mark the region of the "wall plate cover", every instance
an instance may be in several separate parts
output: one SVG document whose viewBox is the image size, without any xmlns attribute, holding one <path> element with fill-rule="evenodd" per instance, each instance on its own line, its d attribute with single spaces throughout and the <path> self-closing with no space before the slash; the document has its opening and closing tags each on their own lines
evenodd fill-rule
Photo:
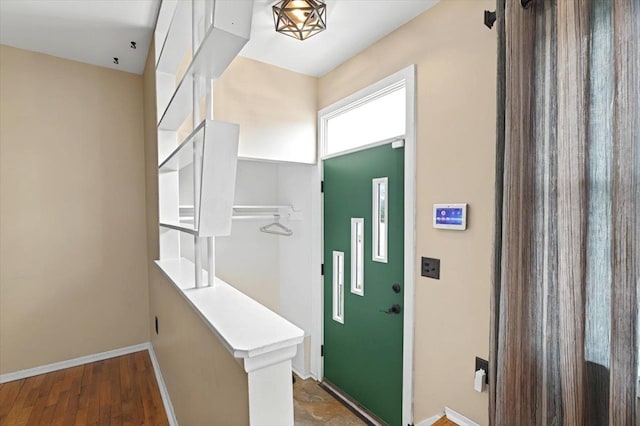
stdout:
<svg viewBox="0 0 640 426">
<path fill-rule="evenodd" d="M 479 371 L 477 370 L 482 369 L 486 372 L 485 379 L 486 384 L 490 383 L 489 382 L 489 374 L 488 365 L 489 367 L 488 361 L 478 357 L 476 357 L 475 360 L 475 371 Z"/>
<path fill-rule="evenodd" d="M 425 277 L 436 279 L 440 279 L 440 259 L 421 257 L 421 275 Z"/>
</svg>

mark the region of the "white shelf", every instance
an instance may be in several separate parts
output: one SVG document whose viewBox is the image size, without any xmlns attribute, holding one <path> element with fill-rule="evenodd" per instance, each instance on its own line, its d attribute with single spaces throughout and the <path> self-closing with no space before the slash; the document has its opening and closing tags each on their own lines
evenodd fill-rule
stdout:
<svg viewBox="0 0 640 426">
<path fill-rule="evenodd" d="M 180 259 L 155 261 L 164 274 L 199 315 L 214 334 L 218 337 L 233 356 L 237 358 L 248 358 L 257 356 L 301 343 L 304 337 L 304 331 L 215 276 L 214 286 L 195 289 L 194 266 L 188 259 Z M 207 272 L 203 271 L 203 283 L 208 280 Z"/>
<path fill-rule="evenodd" d="M 193 97 L 192 76 L 186 74 L 180 82 L 168 103 L 159 121 L 158 126 L 159 130 L 166 130 L 175 131 L 180 127 L 192 110 L 193 104 Z"/>
<path fill-rule="evenodd" d="M 204 136 L 204 130 L 206 123 L 206 119 L 196 127 L 190 135 L 171 152 L 167 158 L 159 164 L 159 172 L 162 173 L 177 171 L 185 167 L 193 162 L 193 153 L 194 143 L 201 142 Z"/>
<path fill-rule="evenodd" d="M 191 1 L 178 1 L 173 10 L 174 11 L 162 45 L 156 67 L 156 71 L 172 74 L 175 74 L 184 56 L 189 49 L 192 37 L 191 30 L 192 12 Z"/>
<path fill-rule="evenodd" d="M 178 206 L 179 210 L 179 216 L 182 217 L 193 217 L 194 215 L 194 206 L 192 205 L 180 205 Z"/>
<path fill-rule="evenodd" d="M 182 124 L 191 111 L 193 104 L 193 89 L 192 84 L 193 76 L 200 76 L 209 79 L 218 79 L 248 41 L 248 34 L 244 36 L 218 28 L 214 22 L 194 56 L 188 68 L 177 87 L 159 121 L 158 126 L 159 130 L 177 130 Z M 167 60 L 162 59 L 165 55 L 163 50 L 159 60 L 157 71 L 174 73 L 178 65 L 169 72 L 175 61 L 176 54 L 168 54 Z M 252 2 L 233 2 L 238 4 L 238 8 L 248 10 L 250 23 L 251 18 L 250 11 L 246 6 Z M 181 8 L 188 8 L 184 5 L 189 2 L 179 2 L 176 12 L 177 16 Z M 171 28 L 165 44 L 170 43 Z"/>
<path fill-rule="evenodd" d="M 168 203 L 166 209 L 161 209 L 160 222 L 161 226 L 203 237 L 230 235 L 231 230 L 232 208 L 235 191 L 239 126 L 235 124 L 209 120 L 204 120 L 159 166 L 159 187 L 160 195 L 167 194 Z M 193 163 L 195 157 L 198 161 L 199 191 L 193 196 L 198 197 L 199 214 L 195 215 L 193 206 L 177 206 L 170 203 L 179 199 L 175 192 L 181 187 L 183 178 L 178 171 Z M 193 223 L 193 219 L 189 219 L 198 216 L 198 223 Z"/>
<path fill-rule="evenodd" d="M 301 212 L 294 210 L 293 206 L 289 205 L 233 205 L 233 219 L 257 220 L 270 219 L 277 217 L 288 220 L 301 220 Z"/>
<path fill-rule="evenodd" d="M 173 222 L 160 222 L 159 225 L 161 227 L 172 229 L 190 234 L 195 235 L 199 235 L 198 231 L 195 227 L 193 223 L 189 223 L 181 221 L 177 223 Z"/>
<path fill-rule="evenodd" d="M 160 54 L 164 46 L 177 4 L 178 0 L 162 0 L 156 23 L 156 28 L 154 33 L 155 37 L 155 59 L 156 69 L 160 56 Z"/>
<path fill-rule="evenodd" d="M 290 205 L 234 205 L 233 208 L 235 210 L 239 210 L 262 211 L 270 211 L 286 209 L 290 209 L 293 207 Z"/>
</svg>

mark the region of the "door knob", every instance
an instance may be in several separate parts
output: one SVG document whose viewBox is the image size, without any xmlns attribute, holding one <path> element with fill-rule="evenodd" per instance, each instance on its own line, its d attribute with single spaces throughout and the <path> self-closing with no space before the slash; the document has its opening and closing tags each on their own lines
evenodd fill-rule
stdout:
<svg viewBox="0 0 640 426">
<path fill-rule="evenodd" d="M 388 314 L 400 314 L 402 310 L 401 306 L 398 304 L 394 304 L 387 310 L 383 310 L 379 311 Z"/>
</svg>

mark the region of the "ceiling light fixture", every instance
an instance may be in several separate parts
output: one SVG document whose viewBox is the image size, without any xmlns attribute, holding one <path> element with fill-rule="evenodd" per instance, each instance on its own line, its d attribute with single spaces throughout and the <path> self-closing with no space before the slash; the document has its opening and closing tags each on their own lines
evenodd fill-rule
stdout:
<svg viewBox="0 0 640 426">
<path fill-rule="evenodd" d="M 323 0 L 281 0 L 272 7 L 276 31 L 300 40 L 304 40 L 326 29 L 326 6 Z"/>
</svg>

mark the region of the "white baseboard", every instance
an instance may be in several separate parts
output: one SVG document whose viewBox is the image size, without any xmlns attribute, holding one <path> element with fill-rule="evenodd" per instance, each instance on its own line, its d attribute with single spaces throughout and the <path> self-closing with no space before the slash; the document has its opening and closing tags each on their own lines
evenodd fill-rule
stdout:
<svg viewBox="0 0 640 426">
<path fill-rule="evenodd" d="M 424 420 L 414 426 L 430 426 L 434 424 L 434 423 L 445 415 L 444 411 L 443 411 L 439 413 L 425 420 Z"/>
<path fill-rule="evenodd" d="M 151 343 L 148 342 L 127 347 L 104 352 L 41 366 L 0 375 L 0 384 L 65 369 L 108 359 L 141 351 L 147 350 L 151 360 L 161 396 L 166 413 L 170 426 L 178 426 L 172 404 L 154 351 Z"/>
<path fill-rule="evenodd" d="M 161 372 L 159 364 L 154 351 L 153 347 L 151 343 L 148 343 L 148 349 L 149 353 L 152 363 L 165 410 L 170 426 L 178 426 L 178 424 L 169 394 Z"/>
<path fill-rule="evenodd" d="M 456 423 L 461 426 L 480 426 L 479 424 L 471 420 L 463 415 L 448 407 L 445 407 L 445 413 L 448 419 Z"/>
<path fill-rule="evenodd" d="M 140 344 L 86 356 L 41 366 L 0 375 L 0 384 L 12 381 L 52 372 L 81 365 L 104 360 L 107 359 L 145 350 L 149 348 L 149 342 Z"/>
<path fill-rule="evenodd" d="M 471 420 L 463 415 L 448 407 L 445 407 L 444 411 L 441 412 L 427 419 L 420 422 L 415 426 L 430 426 L 435 423 L 439 419 L 446 415 L 447 418 L 460 426 L 480 426 L 479 424 Z"/>
<path fill-rule="evenodd" d="M 308 380 L 306 379 L 312 378 L 312 375 L 310 373 L 304 374 L 300 373 L 296 368 L 292 367 L 292 369 L 293 373 L 294 373 L 303 380 Z"/>
</svg>

